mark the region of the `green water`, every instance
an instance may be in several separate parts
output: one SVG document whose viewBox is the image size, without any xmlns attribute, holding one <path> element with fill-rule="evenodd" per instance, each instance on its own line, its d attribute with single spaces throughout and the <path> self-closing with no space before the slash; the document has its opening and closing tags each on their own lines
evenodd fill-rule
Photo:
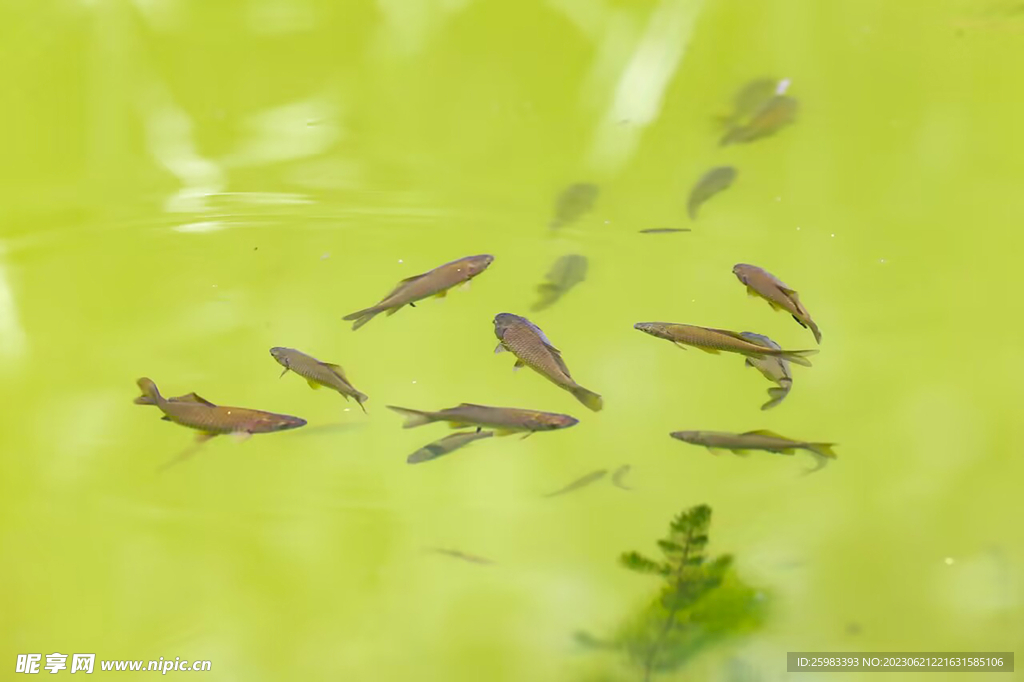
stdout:
<svg viewBox="0 0 1024 682">
<path fill-rule="evenodd" d="M 701 502 L 714 508 L 710 551 L 734 554 L 741 579 L 771 595 L 771 615 L 759 631 L 704 652 L 670 679 L 727 680 L 738 659 L 766 680 L 785 679 L 785 651 L 1024 651 L 1021 400 L 1024 375 L 1019 311 L 1021 117 L 1022 19 L 1009 2 L 484 0 L 12 1 L 0 2 L 0 49 L 5 75 L 0 102 L 0 389 L 2 396 L 0 628 L 5 676 L 19 653 L 95 653 L 98 659 L 210 659 L 214 680 L 639 680 L 620 657 L 576 648 L 572 632 L 612 630 L 650 597 L 658 584 L 616 565 L 622 550 L 652 551 L 672 515 Z M 662 320 L 765 333 L 789 349 L 814 345 L 809 332 L 744 292 L 729 270 L 737 261 L 761 264 L 798 289 L 825 335 L 812 369 L 794 367 L 794 390 L 776 410 L 760 412 L 769 384 L 737 356 L 684 352 L 632 329 L 635 321 Z M 562 351 L 577 380 L 606 397 L 597 415 L 494 348 L 491 318 L 504 311 L 526 314 L 552 261 L 570 252 L 589 258 L 588 279 L 534 319 Z M 439 461 L 409 467 L 405 456 L 448 431 L 443 425 L 405 431 L 386 404 L 435 409 L 467 401 L 570 413 L 582 422 L 568 431 L 482 441 Z M 210 441 L 194 458 L 157 476 L 155 469 L 188 446 L 193 434 L 132 403 L 137 377 L 150 375 L 168 396 L 195 391 L 211 401 L 301 415 L 311 425 L 295 432 Z M 720 149 L 715 121 L 742 83 L 761 75 L 790 79 L 800 121 L 767 140 Z M 352 331 L 340 316 L 376 302 L 400 279 L 475 252 L 497 258 L 471 287 Z M 667 437 L 677 429 L 757 430 L 837 443 L 838 461 L 807 478 L 803 456 L 716 457 Z M 368 400 L 369 417 L 336 395 L 283 377 L 267 350 L 288 345 L 341 365 Z M 547 228 L 558 192 L 584 180 L 602 187 L 594 210 L 553 236 Z M 687 190 L 711 165 L 737 166 L 737 184 L 707 203 L 695 224 L 684 217 Z M 629 493 L 603 482 L 556 499 L 541 496 L 591 471 L 629 463 Z M 424 552 L 429 546 L 455 549 L 495 561 L 487 567 Z M 638 235 L 652 227 L 692 227 L 692 233 Z"/>
</svg>

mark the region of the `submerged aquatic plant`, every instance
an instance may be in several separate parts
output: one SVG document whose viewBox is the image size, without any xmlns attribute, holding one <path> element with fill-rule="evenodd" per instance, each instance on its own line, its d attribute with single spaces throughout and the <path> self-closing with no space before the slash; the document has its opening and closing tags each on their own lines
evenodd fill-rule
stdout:
<svg viewBox="0 0 1024 682">
<path fill-rule="evenodd" d="M 659 594 L 632 619 L 619 628 L 614 636 L 608 639 L 600 639 L 583 632 L 577 633 L 576 642 L 592 649 L 618 650 L 625 654 L 632 665 L 640 669 L 644 682 L 649 682 L 655 673 L 674 671 L 684 666 L 702 651 L 725 638 L 753 630 L 761 624 L 764 615 L 763 600 L 759 593 L 742 582 L 735 573 L 731 555 L 709 559 L 706 550 L 712 511 L 707 505 L 699 505 L 681 513 L 672 520 L 668 534 L 658 542 L 663 558 L 655 560 L 636 552 L 624 553 L 620 559 L 623 566 L 635 572 L 659 576 L 663 581 Z"/>
</svg>

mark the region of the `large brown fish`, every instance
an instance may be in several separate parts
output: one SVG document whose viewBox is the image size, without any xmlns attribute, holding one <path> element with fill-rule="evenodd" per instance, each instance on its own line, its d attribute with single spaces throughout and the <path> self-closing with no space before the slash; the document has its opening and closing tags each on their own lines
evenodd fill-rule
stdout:
<svg viewBox="0 0 1024 682">
<path fill-rule="evenodd" d="M 687 203 L 688 214 L 691 220 L 695 220 L 698 214 L 698 210 L 703 203 L 716 194 L 730 187 L 736 179 L 737 173 L 736 168 L 729 166 L 722 166 L 713 168 L 702 176 L 691 190 Z"/>
<path fill-rule="evenodd" d="M 135 399 L 135 404 L 156 405 L 164 414 L 163 419 L 200 431 L 197 440 L 206 440 L 217 435 L 230 434 L 245 436 L 249 434 L 274 432 L 298 428 L 305 425 L 306 421 L 301 418 L 244 408 L 217 406 L 194 393 L 172 398 L 163 398 L 153 381 L 147 378 L 140 378 L 137 383 L 143 394 Z"/>
<path fill-rule="evenodd" d="M 557 228 L 577 220 L 590 210 L 595 203 L 599 193 L 599 189 L 597 185 L 590 183 L 576 183 L 566 188 L 559 196 L 556 201 L 554 218 L 550 224 L 550 228 Z"/>
<path fill-rule="evenodd" d="M 322 386 L 330 388 L 336 391 L 347 399 L 354 398 L 365 414 L 366 410 L 363 404 L 369 398 L 353 387 L 348 381 L 342 368 L 335 364 L 325 363 L 297 350 L 283 347 L 275 347 L 270 350 L 271 355 L 285 368 L 281 375 L 283 377 L 289 370 L 305 378 L 311 388 L 318 389 Z"/>
<path fill-rule="evenodd" d="M 759 267 L 747 264 L 738 264 L 733 267 L 733 272 L 741 282 L 745 285 L 749 296 L 759 296 L 767 301 L 773 309 L 786 311 L 802 326 L 811 330 L 816 342 L 820 344 L 822 336 L 817 326 L 806 309 L 801 302 L 797 292 L 786 285 L 773 275 Z"/>
<path fill-rule="evenodd" d="M 742 455 L 752 450 L 761 450 L 780 454 L 793 455 L 798 448 L 808 451 L 819 460 L 819 470 L 826 461 L 837 457 L 832 448 L 834 443 L 813 442 L 793 440 L 767 430 L 757 430 L 739 434 L 722 432 L 704 431 L 677 431 L 670 434 L 673 438 L 692 444 L 704 446 L 712 452 L 719 450 L 729 450 Z"/>
<path fill-rule="evenodd" d="M 579 421 L 568 415 L 513 408 L 495 407 L 463 403 L 455 407 L 433 412 L 415 410 L 394 406 L 388 408 L 408 418 L 402 428 L 412 428 L 435 422 L 448 422 L 452 428 L 462 428 L 470 426 L 494 429 L 499 436 L 519 432 L 526 432 L 527 436 L 536 431 L 547 431 L 571 427 Z"/>
<path fill-rule="evenodd" d="M 376 305 L 345 316 L 343 320 L 354 320 L 353 331 L 359 328 L 384 311 L 390 316 L 406 305 L 414 307 L 415 302 L 432 296 L 444 297 L 450 289 L 460 284 L 468 282 L 485 270 L 494 260 L 493 256 L 487 254 L 467 257 L 447 263 L 427 272 L 404 279 L 382 300 Z"/>
<path fill-rule="evenodd" d="M 407 457 L 407 463 L 414 464 L 432 460 L 451 453 L 477 440 L 493 437 L 494 431 L 470 431 L 452 434 L 421 448 Z"/>
<path fill-rule="evenodd" d="M 788 361 L 784 357 L 776 356 L 768 356 L 761 358 L 746 357 L 745 365 L 755 368 L 767 379 L 778 385 L 767 390 L 771 399 L 760 407 L 763 411 L 776 406 L 787 396 L 792 386 L 792 378 Z M 740 332 L 742 337 L 756 344 L 775 349 L 781 350 L 781 346 L 767 336 L 762 335 L 751 332 Z"/>
<path fill-rule="evenodd" d="M 577 384 L 571 375 L 558 349 L 554 347 L 541 330 L 526 318 L 508 313 L 500 313 L 494 319 L 495 334 L 500 341 L 494 352 L 510 351 L 518 358 L 514 367 L 528 366 L 558 386 L 572 393 L 580 402 L 593 411 L 600 411 L 604 405 L 601 396 Z"/>
<path fill-rule="evenodd" d="M 761 106 L 753 115 L 747 123 L 733 126 L 722 138 L 720 144 L 724 146 L 735 143 L 745 143 L 750 142 L 773 135 L 781 129 L 795 121 L 798 108 L 798 101 L 794 98 L 784 95 L 775 95 Z"/>
<path fill-rule="evenodd" d="M 690 346 L 715 354 L 721 351 L 738 353 L 753 358 L 762 358 L 768 356 L 778 356 L 800 365 L 811 367 L 810 361 L 806 357 L 818 353 L 817 349 L 803 350 L 787 350 L 768 348 L 745 339 L 741 334 L 732 331 L 681 324 L 661 322 L 643 322 L 634 324 L 635 328 L 656 337 L 668 340 L 683 348 Z"/>
<path fill-rule="evenodd" d="M 537 286 L 537 290 L 540 297 L 533 307 L 532 311 L 540 311 L 554 304 L 571 289 L 585 279 L 588 267 L 587 257 L 576 254 L 570 254 L 560 257 L 548 272 L 546 277 L 547 281 Z"/>
</svg>

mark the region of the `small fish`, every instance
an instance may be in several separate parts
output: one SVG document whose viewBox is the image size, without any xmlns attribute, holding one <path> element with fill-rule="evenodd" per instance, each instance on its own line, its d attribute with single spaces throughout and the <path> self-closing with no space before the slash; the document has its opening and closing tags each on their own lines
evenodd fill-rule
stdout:
<svg viewBox="0 0 1024 682">
<path fill-rule="evenodd" d="M 733 112 L 727 116 L 720 117 L 720 121 L 728 128 L 736 127 L 748 119 L 768 102 L 777 92 L 780 80 L 773 78 L 758 78 L 747 83 L 736 93 L 733 103 Z"/>
<path fill-rule="evenodd" d="M 656 337 L 671 341 L 681 348 L 691 346 L 716 355 L 720 351 L 740 353 L 748 357 L 758 359 L 770 356 L 782 357 L 794 363 L 810 367 L 811 363 L 805 358 L 819 352 L 815 349 L 805 350 L 787 350 L 768 348 L 744 338 L 741 334 L 732 331 L 681 324 L 661 322 L 643 322 L 634 324 L 635 328 Z"/>
<path fill-rule="evenodd" d="M 613 473 L 612 480 L 613 485 L 624 490 L 632 490 L 632 488 L 625 485 L 624 480 L 625 476 L 631 471 L 631 466 L 627 464 L 621 466 Z"/>
<path fill-rule="evenodd" d="M 577 424 L 578 420 L 568 415 L 513 408 L 484 406 L 475 404 L 463 403 L 457 406 L 433 412 L 415 410 L 394 406 L 386 407 L 408 418 L 402 428 L 412 428 L 435 422 L 448 422 L 452 428 L 463 428 L 471 426 L 494 429 L 497 435 L 501 436 L 519 432 L 526 432 L 526 436 L 538 431 L 547 431 L 567 428 Z"/>
<path fill-rule="evenodd" d="M 561 227 L 577 220 L 593 208 L 599 193 L 599 189 L 597 185 L 590 183 L 578 183 L 569 186 L 557 198 L 555 206 L 555 216 L 550 225 L 552 229 Z"/>
<path fill-rule="evenodd" d="M 759 296 L 767 301 L 774 310 L 781 310 L 787 312 L 802 326 L 811 330 L 817 343 L 821 344 L 822 334 L 801 302 L 796 291 L 788 287 L 776 277 L 759 267 L 747 264 L 738 264 L 733 267 L 733 272 L 740 281 L 745 285 L 749 296 Z"/>
<path fill-rule="evenodd" d="M 546 276 L 547 281 L 537 287 L 540 297 L 538 301 L 533 307 L 532 311 L 540 311 L 554 304 L 572 288 L 585 280 L 588 267 L 588 262 L 586 257 L 576 254 L 570 254 L 561 257 L 554 264 Z"/>
<path fill-rule="evenodd" d="M 833 450 L 834 443 L 798 441 L 787 438 L 768 430 L 756 430 L 739 434 L 722 432 L 702 431 L 677 431 L 670 434 L 673 438 L 692 444 L 704 446 L 710 451 L 717 454 L 715 450 L 728 450 L 740 455 L 746 455 L 749 450 L 760 450 L 780 454 L 793 455 L 798 448 L 808 451 L 819 461 L 819 466 L 809 471 L 815 471 L 823 467 L 828 460 L 835 459 L 836 455 Z"/>
<path fill-rule="evenodd" d="M 767 390 L 771 399 L 760 407 L 763 411 L 776 406 L 787 396 L 792 386 L 792 378 L 788 361 L 784 357 L 776 356 L 769 356 L 762 358 L 745 358 L 745 365 L 757 369 L 764 377 L 778 385 Z M 742 337 L 756 344 L 775 349 L 781 350 L 781 346 L 767 336 L 762 335 L 751 332 L 740 332 Z"/>
<path fill-rule="evenodd" d="M 700 178 L 691 191 L 688 200 L 687 208 L 690 219 L 695 220 L 701 205 L 714 195 L 730 187 L 736 179 L 737 173 L 736 168 L 729 166 L 720 166 L 711 169 Z"/>
<path fill-rule="evenodd" d="M 407 463 L 412 464 L 425 462 L 451 453 L 477 440 L 493 437 L 494 431 L 470 431 L 452 434 L 421 448 L 407 457 Z"/>
<path fill-rule="evenodd" d="M 459 284 L 466 283 L 484 271 L 494 260 L 493 256 L 485 254 L 463 258 L 447 263 L 427 272 L 404 279 L 382 300 L 374 306 L 346 315 L 343 320 L 354 320 L 353 330 L 358 329 L 379 314 L 386 311 L 389 317 L 406 305 L 415 307 L 415 302 L 433 296 L 440 298 L 446 296 L 448 291 Z"/>
<path fill-rule="evenodd" d="M 468 562 L 483 565 L 492 565 L 496 562 L 486 558 L 469 554 L 456 550 L 441 548 L 427 548 L 426 551 L 447 556 Z"/>
<path fill-rule="evenodd" d="M 795 121 L 799 105 L 796 99 L 789 96 L 776 94 L 757 110 L 746 124 L 733 126 L 721 139 L 720 144 L 724 146 L 735 143 L 747 143 L 773 135 L 781 129 Z"/>
<path fill-rule="evenodd" d="M 540 329 L 526 318 L 508 313 L 500 313 L 494 319 L 495 334 L 500 341 L 494 352 L 511 351 L 517 358 L 515 368 L 528 366 L 558 386 L 572 393 L 580 402 L 593 411 L 600 411 L 604 405 L 601 396 L 581 386 L 572 378 L 559 350 L 551 343 Z"/>
<path fill-rule="evenodd" d="M 203 441 L 218 435 L 231 434 L 244 438 L 251 434 L 273 432 L 299 428 L 307 423 L 301 418 L 244 408 L 217 406 L 194 393 L 172 398 L 163 398 L 153 381 L 143 377 L 136 382 L 143 394 L 133 401 L 137 404 L 157 406 L 164 414 L 163 420 L 169 421 L 201 431 L 196 440 Z"/>
<path fill-rule="evenodd" d="M 644 234 L 660 234 L 667 233 L 690 232 L 691 230 L 687 228 L 649 228 L 647 229 L 639 230 L 639 233 Z"/>
<path fill-rule="evenodd" d="M 573 482 L 558 490 L 543 496 L 546 497 L 552 497 L 561 495 L 581 488 L 591 484 L 601 479 L 607 474 L 607 470 L 601 469 L 590 473 Z"/>
<path fill-rule="evenodd" d="M 282 377 L 290 370 L 306 379 L 311 388 L 318 389 L 323 386 L 333 389 L 347 399 L 354 398 L 365 414 L 366 410 L 363 403 L 369 398 L 353 387 L 348 381 L 342 368 L 335 364 L 325 363 L 295 349 L 280 347 L 275 347 L 270 350 L 270 354 L 285 368 L 281 375 Z"/>
</svg>

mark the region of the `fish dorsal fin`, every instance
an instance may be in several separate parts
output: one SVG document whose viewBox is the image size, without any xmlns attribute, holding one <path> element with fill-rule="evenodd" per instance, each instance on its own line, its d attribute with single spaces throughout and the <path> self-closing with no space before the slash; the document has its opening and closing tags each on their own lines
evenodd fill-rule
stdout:
<svg viewBox="0 0 1024 682">
<path fill-rule="evenodd" d="M 194 403 L 201 404 L 212 407 L 216 405 L 193 392 L 188 394 L 176 397 L 170 398 L 169 402 Z"/>
<path fill-rule="evenodd" d="M 321 363 L 326 367 L 336 374 L 343 380 L 347 382 L 345 375 L 344 369 L 340 366 L 336 364 L 330 363 Z"/>
<path fill-rule="evenodd" d="M 465 403 L 459 403 L 458 407 L 484 408 L 488 408 L 489 410 L 488 406 L 480 405 L 481 404 Z"/>
<path fill-rule="evenodd" d="M 778 438 L 786 440 L 791 440 L 777 433 L 770 430 L 764 429 L 760 429 L 741 433 L 745 436 L 750 435 L 764 436 L 767 437 Z"/>
<path fill-rule="evenodd" d="M 429 273 L 422 273 L 420 274 L 414 275 L 401 280 L 398 283 L 384 298 L 385 300 L 401 291 L 404 287 L 410 283 L 423 277 Z"/>
<path fill-rule="evenodd" d="M 718 333 L 740 340 L 744 341 L 748 343 L 753 343 L 748 339 L 747 339 L 741 334 L 736 332 L 714 328 L 706 328 L 710 331 Z"/>
<path fill-rule="evenodd" d="M 560 352 L 540 328 L 530 320 L 522 318 L 526 325 L 537 334 L 548 349 L 557 354 Z"/>
</svg>

